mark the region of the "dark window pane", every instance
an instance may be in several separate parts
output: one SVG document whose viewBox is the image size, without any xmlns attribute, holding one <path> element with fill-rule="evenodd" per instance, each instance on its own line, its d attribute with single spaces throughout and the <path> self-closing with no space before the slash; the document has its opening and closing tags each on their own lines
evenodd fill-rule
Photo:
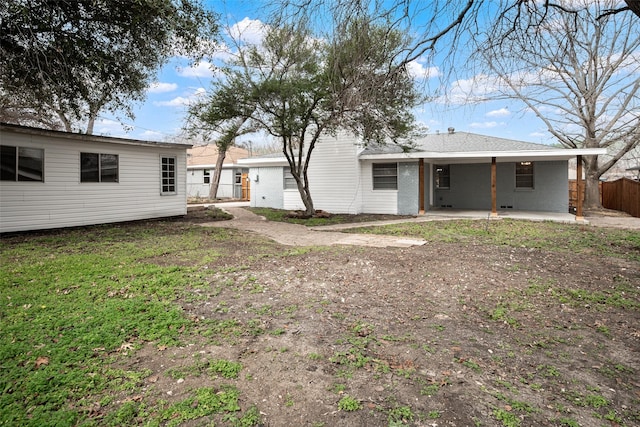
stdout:
<svg viewBox="0 0 640 427">
<path fill-rule="evenodd" d="M 118 155 L 108 154 L 100 154 L 100 182 L 118 182 Z"/>
<path fill-rule="evenodd" d="M 435 182 L 436 188 L 443 189 L 450 188 L 450 169 L 449 165 L 435 165 Z"/>
<path fill-rule="evenodd" d="M 529 175 L 519 175 L 521 176 L 516 176 L 516 187 L 519 188 L 532 188 L 533 186 L 533 176 Z"/>
<path fill-rule="evenodd" d="M 18 150 L 18 181 L 43 181 L 44 150 L 34 148 L 20 147 Z"/>
<path fill-rule="evenodd" d="M 94 153 L 81 153 L 81 182 L 99 182 L 99 155 Z"/>
<path fill-rule="evenodd" d="M 161 167 L 162 171 L 161 176 L 161 189 L 162 193 L 176 193 L 176 158 L 161 157 Z"/>
<path fill-rule="evenodd" d="M 533 162 L 517 162 L 516 165 L 516 188 L 534 188 L 534 175 Z"/>
<path fill-rule="evenodd" d="M 0 180 L 16 181 L 16 147 L 10 146 L 0 146 Z"/>
</svg>

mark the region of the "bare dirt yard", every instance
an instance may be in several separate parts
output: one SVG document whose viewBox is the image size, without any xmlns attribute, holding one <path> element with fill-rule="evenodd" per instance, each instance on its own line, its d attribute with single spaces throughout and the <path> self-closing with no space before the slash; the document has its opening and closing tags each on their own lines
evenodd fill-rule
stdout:
<svg viewBox="0 0 640 427">
<path fill-rule="evenodd" d="M 77 259 L 91 250 L 88 242 L 103 242 L 95 264 L 124 251 L 146 270 L 128 273 L 129 261 L 115 261 L 110 273 L 89 274 L 84 266 L 74 285 L 48 284 L 53 299 L 78 298 L 85 285 L 89 300 L 109 304 L 118 297 L 124 304 L 139 297 L 142 305 L 167 298 L 182 314 L 164 329 L 179 337 L 176 345 L 142 334 L 143 329 L 159 326 L 145 323 L 96 348 L 87 358 L 109 361 L 108 369 L 93 367 L 94 381 L 107 375 L 136 378 L 114 388 L 106 381 L 97 392 L 86 392 L 86 398 L 55 404 L 74 412 L 69 425 L 391 426 L 640 426 L 640 234 L 632 231 L 611 239 L 613 230 L 574 225 L 454 222 L 414 224 L 412 230 L 428 243 L 406 248 L 344 245 L 299 247 L 280 244 L 256 232 L 202 226 L 202 211 L 181 219 L 77 233 L 8 237 L 3 243 L 7 262 L 13 264 L 6 290 L 17 289 L 29 268 L 17 265 L 39 247 L 48 246 L 49 257 L 38 256 L 44 272 L 50 259 L 67 253 Z M 53 369 L 55 352 L 44 361 L 36 356 L 71 333 L 75 325 L 66 325 L 42 338 L 22 337 L 23 327 L 6 336 L 6 350 L 23 342 L 32 345 L 4 360 L 5 380 L 15 358 L 16 367 L 35 377 Z M 50 309 L 27 293 L 15 295 L 1 310 L 6 319 L 24 319 L 35 327 L 35 314 Z M 155 288 L 153 296 L 144 294 L 153 285 L 152 266 L 173 275 L 193 278 L 187 286 L 172 287 L 167 297 Z M 3 382 L 5 397 L 25 389 L 17 375 Z M 500 231 L 505 237 L 500 241 L 485 241 L 483 236 Z M 91 309 L 74 321 L 77 329 L 89 315 L 97 316 Z M 18 420 L 21 400 L 10 401 Z M 569 242 L 574 236 L 583 240 L 578 250 Z M 140 247 L 140 240 L 150 238 L 150 249 Z M 72 368 L 61 366 L 51 379 Z M 26 411 L 34 414 L 38 411 L 25 402 Z M 86 371 L 87 359 L 75 364 Z"/>
<path fill-rule="evenodd" d="M 432 426 L 640 426 L 640 265 L 633 258 L 590 253 L 472 243 L 434 243 L 408 248 L 321 247 L 304 249 L 279 245 L 250 234 L 221 242 L 211 241 L 211 250 L 225 253 L 204 267 L 210 272 L 208 286 L 190 290 L 199 297 L 183 303 L 183 309 L 196 320 L 214 325 L 216 330 L 183 347 L 160 351 L 150 343 L 130 360 L 131 367 L 152 369 L 154 394 L 176 399 L 193 387 L 218 380 L 201 374 L 210 361 L 222 359 L 240 362 L 242 369 L 234 384 L 241 392 L 241 406 L 258 408 L 261 426 L 376 426 L 399 425 Z M 623 250 L 637 257 L 640 247 L 632 245 Z M 168 257 L 162 263 L 179 262 Z M 167 372 L 185 373 L 167 376 Z"/>
</svg>

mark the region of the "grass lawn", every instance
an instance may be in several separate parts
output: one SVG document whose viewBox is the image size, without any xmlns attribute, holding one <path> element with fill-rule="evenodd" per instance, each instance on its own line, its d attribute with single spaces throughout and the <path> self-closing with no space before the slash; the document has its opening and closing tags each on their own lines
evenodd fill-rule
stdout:
<svg viewBox="0 0 640 427">
<path fill-rule="evenodd" d="M 388 335 L 376 338 L 373 320 L 354 322 L 354 314 L 331 311 L 328 326 L 350 322 L 337 345 L 347 346 L 344 352 L 323 353 L 325 345 L 312 352 L 295 347 L 301 336 L 318 334 L 306 321 L 330 312 L 334 303 L 319 295 L 288 301 L 296 293 L 286 289 L 294 282 L 315 279 L 306 273 L 283 271 L 303 261 L 326 274 L 336 269 L 313 263 L 313 259 L 329 262 L 366 256 L 359 248 L 305 250 L 285 249 L 265 239 L 222 228 L 206 229 L 181 221 L 157 221 L 5 236 L 0 240 L 0 409 L 0 426 L 33 426 L 210 425 L 260 426 L 264 401 L 250 393 L 262 371 L 251 371 L 247 358 L 236 356 L 259 341 L 265 345 L 255 352 L 290 366 L 310 364 L 325 366 L 333 385 L 316 390 L 334 397 L 335 411 L 353 417 L 382 416 L 386 425 L 406 425 L 448 416 L 447 408 L 435 407 L 420 416 L 410 402 L 370 402 L 352 397 L 358 389 L 349 389 L 349 378 L 355 371 L 372 376 L 365 385 L 395 372 L 396 382 L 409 381 L 434 393 L 446 383 L 428 382 L 411 364 L 387 363 L 367 350 L 386 342 L 428 355 L 437 352 L 438 342 L 420 343 L 407 335 Z M 612 258 L 636 267 L 640 261 L 640 232 L 546 223 L 504 221 L 457 221 L 399 225 L 350 231 L 418 236 L 435 245 L 473 245 L 481 251 L 507 247 L 544 251 L 560 259 L 568 253 Z M 550 282 L 531 292 L 559 301 L 598 304 L 610 310 L 626 310 L 635 316 L 640 311 L 639 288 L 626 278 L 615 278 L 619 287 L 573 293 Z M 592 405 L 587 408 L 624 426 L 639 422 L 640 413 L 614 407 L 609 397 L 599 406 Z M 488 309 L 484 322 L 523 324 L 506 298 Z M 486 411 L 496 425 L 518 425 L 518 411 L 505 402 Z M 469 375 L 479 374 L 483 364 L 457 357 L 459 344 L 452 343 L 444 353 L 458 368 L 468 366 Z M 302 391 L 292 386 L 281 393 L 280 410 L 295 413 L 305 407 L 295 399 Z M 159 384 L 184 380 L 194 382 L 178 396 L 168 394 Z M 187 351 L 189 347 L 224 346 L 217 357 L 199 358 L 197 350 Z M 568 412 L 559 412 L 552 425 L 579 425 Z M 162 361 L 147 365 L 136 359 L 149 352 Z M 635 368 L 621 363 L 612 373 L 633 375 Z M 371 422 L 364 418 L 347 418 L 352 425 Z M 332 425 L 332 420 L 319 419 L 307 425 Z M 615 333 L 610 326 L 602 324 L 600 334 Z M 544 368 L 532 366 L 531 379 Z M 173 351 L 185 358 L 178 367 Z M 428 329 L 435 334 L 442 333 L 443 326 Z M 379 394 L 387 385 L 375 386 Z M 267 391 L 273 384 L 261 384 Z"/>
</svg>

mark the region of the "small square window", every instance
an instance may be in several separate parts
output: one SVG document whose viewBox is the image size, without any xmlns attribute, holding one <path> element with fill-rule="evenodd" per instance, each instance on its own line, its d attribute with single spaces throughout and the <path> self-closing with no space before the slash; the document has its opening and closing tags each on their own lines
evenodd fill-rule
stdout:
<svg viewBox="0 0 640 427">
<path fill-rule="evenodd" d="M 283 187 L 285 190 L 288 189 L 298 189 L 297 184 L 295 179 L 291 173 L 291 171 L 290 167 L 285 167 L 283 173 L 284 171 L 284 180 Z"/>
<path fill-rule="evenodd" d="M 533 162 L 526 161 L 516 163 L 515 174 L 516 185 L 516 189 L 534 189 L 534 166 Z"/>
<path fill-rule="evenodd" d="M 373 189 L 375 190 L 386 189 L 397 190 L 397 163 L 386 163 L 378 164 L 374 163 L 372 166 L 373 180 Z"/>
</svg>

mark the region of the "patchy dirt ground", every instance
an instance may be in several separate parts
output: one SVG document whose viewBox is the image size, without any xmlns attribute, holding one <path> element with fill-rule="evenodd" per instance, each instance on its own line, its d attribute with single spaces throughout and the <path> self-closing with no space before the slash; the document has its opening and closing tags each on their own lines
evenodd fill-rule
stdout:
<svg viewBox="0 0 640 427">
<path fill-rule="evenodd" d="M 640 265 L 623 259 L 558 253 L 521 248 L 434 243 L 408 248 L 372 248 L 350 247 L 300 248 L 280 245 L 255 234 L 233 230 L 240 238 L 220 241 L 214 237 L 220 230 L 202 229 L 210 235 L 212 260 L 201 270 L 209 285 L 190 289 L 192 296 L 182 301 L 184 310 L 197 324 L 198 332 L 184 348 L 162 349 L 150 344 L 135 353 L 127 367 L 150 370 L 145 392 L 160 399 L 179 400 L 196 386 L 233 384 L 240 390 L 242 411 L 254 406 L 260 411 L 260 426 L 381 426 L 394 425 L 439 426 L 640 426 Z M 204 374 L 206 367 L 221 359 L 242 363 L 242 370 L 236 380 Z M 164 258 L 156 262 L 180 264 L 180 259 Z M 200 420 L 187 426 L 208 424 L 212 420 Z"/>
</svg>

